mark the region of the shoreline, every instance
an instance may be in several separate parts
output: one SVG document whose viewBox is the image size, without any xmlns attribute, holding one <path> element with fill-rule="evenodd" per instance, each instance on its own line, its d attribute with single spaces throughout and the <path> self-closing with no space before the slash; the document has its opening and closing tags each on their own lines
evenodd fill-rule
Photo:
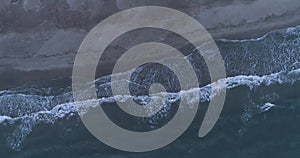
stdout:
<svg viewBox="0 0 300 158">
<path fill-rule="evenodd" d="M 6 90 L 20 86 L 32 81 L 38 81 L 36 82 L 43 81 L 51 80 L 55 79 L 71 77 L 72 73 L 72 64 L 68 65 L 63 65 L 65 66 L 60 68 L 58 67 L 54 67 L 50 69 L 38 70 L 40 69 L 30 70 L 12 69 L 8 70 L 0 71 L 0 73 L 2 77 L 0 77 L 0 83 L 5 83 L 5 85 L 1 84 L 0 85 L 0 90 Z M 253 41 L 257 41 L 261 40 L 266 37 L 271 33 L 282 30 L 286 30 L 295 28 L 300 27 L 300 25 L 290 27 L 273 30 L 257 38 L 249 39 L 235 40 L 237 39 L 231 40 L 233 39 L 217 39 L 214 41 L 227 42 L 242 42 Z M 109 75 L 110 68 L 107 64 L 107 69 L 102 68 L 101 71 L 97 70 L 97 76 L 96 78 L 104 76 Z"/>
<path fill-rule="evenodd" d="M 28 81 L 37 80 L 44 80 L 70 76 L 72 73 L 72 69 L 76 53 L 82 41 L 93 26 L 110 15 L 124 9 L 146 5 L 154 5 L 169 6 L 184 12 L 192 16 L 202 24 L 216 41 L 243 41 L 259 39 L 274 31 L 294 27 L 300 26 L 300 3 L 296 0 L 288 0 L 284 2 L 277 0 L 255 0 L 248 3 L 238 0 L 229 3 L 224 1 L 222 5 L 217 2 L 213 2 L 203 5 L 202 3 L 190 4 L 175 0 L 172 4 L 155 0 L 150 2 L 136 1 L 105 1 L 91 0 L 86 4 L 76 0 L 72 2 L 65 0 L 51 3 L 46 1 L 28 0 L 33 3 L 33 7 L 20 3 L 11 4 L 6 1 L 0 2 L 0 10 L 2 13 L 0 25 L 0 89 L 18 86 Z M 142 37 L 135 36 L 126 38 L 127 41 L 115 46 L 117 51 L 124 50 L 122 46 Z M 105 69 L 109 70 L 111 66 L 108 57 Z M 83 5 L 94 6 L 96 7 L 84 8 Z M 168 38 L 169 36 L 164 34 L 161 38 Z M 50 9 L 55 12 L 46 12 Z M 102 73 L 107 75 L 107 71 Z M 148 34 L 152 39 L 151 34 Z"/>
</svg>

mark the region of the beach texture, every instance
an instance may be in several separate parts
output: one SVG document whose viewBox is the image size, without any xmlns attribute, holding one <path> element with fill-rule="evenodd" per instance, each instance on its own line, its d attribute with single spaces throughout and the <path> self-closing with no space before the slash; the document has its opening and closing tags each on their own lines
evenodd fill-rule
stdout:
<svg viewBox="0 0 300 158">
<path fill-rule="evenodd" d="M 295 0 L 0 0 L 0 158 L 49 158 L 64 157 L 81 158 L 85 157 L 94 158 L 151 158 L 155 157 L 172 158 L 192 158 L 196 157 L 213 158 L 298 158 L 300 153 L 300 63 L 300 0 Z M 210 74 L 209 63 L 215 68 L 216 56 L 212 51 L 200 51 L 183 37 L 170 31 L 151 28 L 136 29 L 120 36 L 109 45 L 99 61 L 95 78 L 89 79 L 89 83 L 76 82 L 77 78 L 86 78 L 88 70 L 71 78 L 75 56 L 84 38 L 93 27 L 107 17 L 128 8 L 153 5 L 173 8 L 192 16 L 204 26 L 215 40 L 223 60 L 226 75 L 214 80 Z M 163 127 L 176 119 L 176 115 L 184 113 L 191 110 L 190 116 L 196 115 L 184 133 L 173 142 L 164 147 L 150 152 L 134 153 L 117 150 L 92 135 L 83 121 L 86 116 L 106 116 L 116 125 L 126 130 L 138 132 L 154 131 Z M 185 60 L 189 63 L 195 74 L 194 78 L 186 73 L 190 69 L 172 58 L 178 55 L 162 56 L 167 51 L 159 51 L 153 46 L 143 47 L 147 54 L 142 56 L 150 57 L 154 56 L 161 61 L 173 60 L 171 67 L 154 62 L 138 65 L 135 59 L 141 59 L 141 54 L 124 57 L 120 73 L 111 74 L 113 66 L 121 56 L 130 54 L 125 52 L 132 47 L 147 42 L 160 42 L 175 48 L 182 53 Z M 104 137 L 130 147 L 141 147 L 148 143 L 155 144 L 156 140 L 148 137 L 129 137 L 125 140 L 120 137 L 129 136 L 122 132 L 118 135 L 109 124 L 93 124 L 101 128 L 98 132 L 110 134 Z M 154 114 L 148 117 L 139 117 L 125 111 L 121 105 L 134 102 L 146 108 L 152 101 L 161 107 L 157 112 L 155 108 L 142 109 L 135 107 L 131 108 L 138 114 Z M 213 121 L 217 122 L 205 137 L 198 137 L 203 124 Z M 180 127 L 180 122 L 173 129 L 157 134 L 163 134 L 158 140 L 162 140 L 175 133 Z M 79 66 L 90 66 L 95 56 Z M 226 92 L 224 104 L 217 99 L 223 96 L 225 88 Z M 105 122 L 105 119 L 93 117 L 92 121 Z M 121 92 L 123 86 L 128 86 L 128 93 Z M 105 114 L 98 113 L 94 108 L 102 108 Z M 131 141 L 146 141 L 135 146 Z M 222 110 L 219 117 L 210 117 L 218 114 L 221 106 Z M 96 102 L 100 103 L 90 107 L 89 102 Z M 219 69 L 212 69 L 220 77 Z M 112 33 L 117 32 L 118 25 L 114 30 L 107 32 Z M 132 70 L 127 72 L 128 66 L 133 66 Z M 140 18 L 147 23 L 149 18 Z M 192 29 L 186 32 L 195 35 Z M 213 107 L 210 103 L 215 102 L 219 103 Z M 182 116 L 180 120 L 185 121 L 187 117 Z M 203 53 L 209 54 L 207 58 L 203 57 Z M 99 40 L 107 39 L 100 35 Z M 218 110 L 209 110 L 217 106 Z M 156 92 L 156 85 L 161 85 Z M 203 39 L 197 35 L 199 41 Z"/>
<path fill-rule="evenodd" d="M 0 5 L 0 83 L 0 88 L 10 87 L 17 84 L 23 83 L 29 80 L 39 80 L 70 76 L 76 53 L 82 41 L 90 30 L 93 27 L 107 17 L 119 11 L 133 7 L 155 5 L 173 8 L 186 13 L 190 15 L 200 22 L 209 32 L 214 39 L 248 39 L 260 37 L 273 30 L 295 26 L 300 24 L 300 4 L 299 0 L 249 0 L 245 1 L 239 0 L 214 1 L 198 0 L 185 1 L 179 0 L 168 0 L 164 1 L 156 0 L 136 0 L 132 1 L 126 0 L 113 0 L 109 1 L 89 0 L 84 1 L 78 0 L 44 1 L 36 0 L 1 0 Z M 119 42 L 117 45 L 112 45 L 112 52 L 126 50 L 126 41 L 143 40 L 145 36 L 152 39 L 153 34 L 144 32 L 133 36 L 123 37 L 123 44 Z M 111 55 L 106 61 L 106 67 L 111 67 L 110 59 L 115 57 Z M 161 39 L 165 39 L 170 36 L 166 33 L 160 33 Z M 170 40 L 176 41 L 176 39 L 168 39 Z"/>
</svg>

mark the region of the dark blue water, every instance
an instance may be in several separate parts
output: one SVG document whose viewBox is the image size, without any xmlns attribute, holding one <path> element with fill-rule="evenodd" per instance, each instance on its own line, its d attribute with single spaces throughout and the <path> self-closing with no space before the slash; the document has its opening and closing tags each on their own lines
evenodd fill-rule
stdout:
<svg viewBox="0 0 300 158">
<path fill-rule="evenodd" d="M 233 41 L 221 40 L 217 42 L 226 65 L 227 78 L 223 79 L 227 84 L 227 94 L 225 104 L 221 116 L 212 131 L 205 138 L 199 138 L 197 134 L 209 102 L 210 86 L 208 75 L 203 69 L 203 61 L 199 52 L 192 52 L 187 57 L 193 65 L 200 82 L 200 104 L 197 115 L 189 129 L 177 140 L 164 148 L 144 153 L 132 153 L 120 151 L 105 145 L 91 135 L 81 122 L 73 102 L 70 78 L 59 79 L 48 81 L 30 82 L 16 88 L 0 91 L 0 157 L 87 157 L 195 157 L 216 158 L 238 157 L 245 158 L 267 157 L 290 158 L 297 158 L 300 154 L 300 43 L 300 27 L 296 27 L 272 32 L 257 40 Z M 132 78 L 133 99 L 140 103 L 138 96 L 147 98 L 147 87 L 154 82 L 163 82 L 174 95 L 180 90 L 176 81 L 168 71 L 159 66 L 149 64 L 140 68 L 144 71 L 136 72 Z M 153 117 L 145 119 L 136 119 L 120 122 L 121 126 L 130 125 L 129 129 L 138 130 L 152 130 L 160 127 L 170 120 L 176 109 L 180 95 L 175 95 L 164 109 Z M 115 106 L 115 102 L 111 98 L 110 77 L 106 76 L 95 80 L 97 93 L 102 106 L 106 108 L 108 113 L 113 111 L 108 108 Z M 116 121 L 120 120 L 121 112 L 110 116 Z M 149 77 L 144 77 L 146 72 L 157 74 Z M 164 75 L 168 80 L 160 78 Z"/>
</svg>

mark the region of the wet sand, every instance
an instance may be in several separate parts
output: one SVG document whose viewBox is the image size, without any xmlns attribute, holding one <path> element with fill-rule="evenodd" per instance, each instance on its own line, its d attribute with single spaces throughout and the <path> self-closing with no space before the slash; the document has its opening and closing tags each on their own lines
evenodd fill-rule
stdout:
<svg viewBox="0 0 300 158">
<path fill-rule="evenodd" d="M 0 2 L 0 64 L 0 89 L 3 89 L 24 83 L 31 80 L 42 80 L 70 76 L 77 49 L 89 30 L 95 25 L 108 16 L 121 10 L 133 7 L 147 5 L 156 5 L 170 7 L 184 12 L 190 15 L 200 22 L 210 33 L 214 39 L 231 39 L 238 40 L 243 39 L 258 38 L 271 31 L 284 28 L 300 25 L 300 4 L 299 0 L 289 0 L 285 1 L 277 0 L 257 0 L 249 1 L 235 0 L 218 2 L 220 1 L 181 1 L 177 0 L 173 1 L 128 1 L 124 0 L 108 1 L 103 1 L 93 0 L 84 2 L 77 0 L 72 1 L 68 0 L 58 2 L 33 0 L 17 1 L 4 0 Z M 111 66 L 108 57 L 106 65 L 98 75 L 106 75 Z M 133 38 L 126 38 L 126 42 L 141 38 L 138 35 Z M 122 45 L 117 45 L 118 50 L 123 50 Z M 167 38 L 167 35 L 162 35 L 162 38 Z"/>
</svg>

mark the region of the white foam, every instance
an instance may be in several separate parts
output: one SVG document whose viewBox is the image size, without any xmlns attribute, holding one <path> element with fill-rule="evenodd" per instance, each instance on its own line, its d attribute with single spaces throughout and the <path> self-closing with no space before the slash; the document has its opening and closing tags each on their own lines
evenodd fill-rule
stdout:
<svg viewBox="0 0 300 158">
<path fill-rule="evenodd" d="M 0 123 L 4 122 L 6 120 L 12 120 L 12 118 L 7 116 L 0 116 Z"/>
<path fill-rule="evenodd" d="M 229 42 L 240 42 L 238 43 L 253 41 L 258 41 L 262 40 L 267 37 L 270 33 L 273 33 L 271 32 L 269 33 L 268 33 L 258 38 L 247 39 L 239 40 L 224 39 L 218 39 L 215 41 Z"/>
<path fill-rule="evenodd" d="M 200 102 L 205 102 L 210 100 L 217 96 L 220 91 L 225 88 L 229 89 L 237 87 L 244 85 L 248 86 L 251 90 L 254 87 L 260 86 L 261 84 L 268 85 L 279 83 L 279 84 L 289 82 L 293 82 L 293 80 L 300 80 L 300 69 L 298 69 L 288 72 L 290 73 L 282 72 L 276 73 L 268 75 L 260 76 L 250 76 L 240 75 L 242 76 L 229 77 L 207 85 L 203 87 L 199 88 L 194 88 L 176 93 L 170 93 L 164 92 L 160 93 L 152 94 L 152 97 L 161 98 L 161 99 L 168 98 L 168 102 L 174 102 L 181 98 L 191 98 L 188 96 L 194 96 L 195 92 L 199 92 L 200 98 Z M 66 103 L 64 104 L 57 105 L 50 110 L 40 111 L 36 111 L 32 114 L 37 114 L 47 113 L 61 117 L 64 117 L 68 113 L 77 111 L 76 110 L 73 103 Z M 120 102 L 126 102 L 126 100 L 131 99 L 145 100 L 149 99 L 149 96 L 140 96 L 122 95 L 118 95 L 113 97 L 105 97 L 95 100 L 102 104 L 104 103 L 117 101 Z M 10 117 L 1 117 L 1 122 L 6 119 Z M 195 100 L 192 99 L 188 101 L 194 102 Z M 19 118 L 26 117 L 28 116 L 19 116 Z M 84 101 L 85 103 L 90 101 Z M 214 91 L 211 90 L 214 89 Z M 30 116 L 31 114 L 28 114 Z M 23 94 L 18 94 L 21 95 Z"/>
<path fill-rule="evenodd" d="M 269 32 L 262 36 L 257 38 L 247 39 L 239 40 L 223 39 L 218 39 L 215 41 L 230 42 L 237 42 L 241 43 L 244 42 L 259 41 L 264 39 L 269 35 L 275 32 L 286 31 L 288 33 L 294 32 L 295 30 L 300 29 L 300 26 L 296 26 L 294 27 L 290 27 L 286 29 L 276 30 Z"/>
<path fill-rule="evenodd" d="M 263 113 L 264 112 L 265 112 L 271 109 L 271 108 L 277 106 L 275 104 L 269 103 L 265 103 L 261 108 Z"/>
<path fill-rule="evenodd" d="M 281 72 L 268 75 L 260 76 L 244 76 L 244 75 L 232 77 L 225 78 L 213 83 L 207 85 L 203 87 L 194 88 L 176 93 L 169 93 L 165 92 L 153 94 L 151 96 L 158 100 L 162 99 L 167 98 L 165 109 L 159 112 L 159 116 L 163 117 L 168 115 L 168 110 L 170 103 L 178 101 L 179 99 L 182 101 L 187 101 L 190 103 L 199 102 L 199 100 L 193 99 L 193 96 L 199 94 L 200 96 L 200 102 L 204 102 L 209 101 L 215 97 L 224 88 L 229 89 L 245 85 L 251 88 L 258 86 L 262 84 L 268 85 L 280 83 L 290 82 L 296 80 L 300 80 L 300 69 L 299 69 L 288 72 Z M 21 121 L 19 126 L 9 138 L 12 141 L 8 144 L 12 144 L 12 148 L 17 148 L 31 131 L 31 128 L 40 123 L 54 123 L 57 119 L 72 116 L 73 114 L 78 112 L 80 115 L 84 115 L 88 109 L 93 108 L 93 107 L 87 105 L 100 106 L 105 103 L 117 101 L 124 102 L 128 99 L 132 99 L 145 100 L 149 99 L 149 96 L 141 96 L 122 95 L 118 96 L 110 97 L 105 97 L 94 100 L 83 101 L 78 104 L 73 102 L 61 104 L 55 106 L 49 110 L 43 110 L 29 114 L 16 117 L 12 118 L 8 116 L 0 116 L 0 123 L 6 120 L 13 120 L 16 122 Z M 269 110 L 276 105 L 271 103 L 267 103 L 259 107 L 262 113 Z M 28 128 L 27 132 L 23 132 L 24 127 Z M 89 103 L 96 102 L 100 104 L 89 104 Z M 155 121 L 156 118 L 154 118 L 150 121 Z M 17 146 L 13 146 L 13 144 L 17 144 Z"/>
</svg>

